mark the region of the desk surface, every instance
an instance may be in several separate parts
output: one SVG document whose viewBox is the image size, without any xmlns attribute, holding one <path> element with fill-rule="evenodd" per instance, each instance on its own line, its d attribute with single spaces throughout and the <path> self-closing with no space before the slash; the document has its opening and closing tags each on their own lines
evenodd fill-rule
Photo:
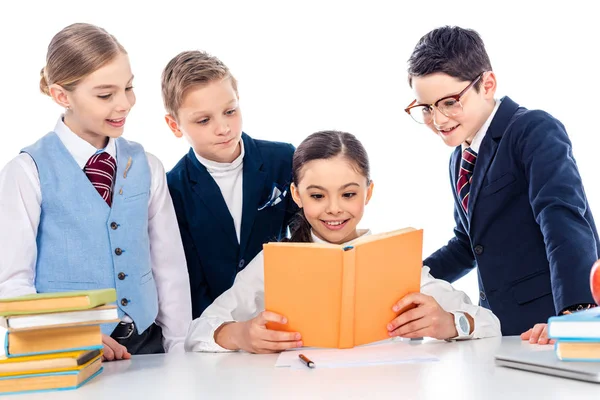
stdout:
<svg viewBox="0 0 600 400">
<path fill-rule="evenodd" d="M 456 342 L 426 341 L 417 345 L 439 358 L 437 362 L 387 365 L 326 369 L 287 369 L 273 367 L 278 355 L 253 355 L 242 353 L 199 353 L 135 356 L 130 360 L 104 363 L 104 372 L 84 386 L 76 390 L 7 396 L 2 397 L 6 399 L 73 399 L 146 400 L 162 398 L 175 400 L 186 399 L 269 399 L 273 398 L 364 399 L 394 398 L 411 399 L 545 399 L 599 399 L 600 385 L 495 366 L 493 356 L 499 350 L 552 351 L 552 346 L 537 346 L 521 342 L 518 336 Z"/>
</svg>

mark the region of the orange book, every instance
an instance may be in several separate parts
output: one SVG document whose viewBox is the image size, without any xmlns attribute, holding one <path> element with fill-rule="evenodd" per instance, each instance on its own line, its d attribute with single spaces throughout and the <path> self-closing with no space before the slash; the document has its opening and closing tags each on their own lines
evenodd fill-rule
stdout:
<svg viewBox="0 0 600 400">
<path fill-rule="evenodd" d="M 389 338 L 386 325 L 399 314 L 392 311 L 393 305 L 406 294 L 420 291 L 423 231 L 411 228 L 375 235 L 363 236 L 347 246 L 318 243 L 297 243 L 285 242 L 264 244 L 264 259 L 265 309 L 283 315 L 289 320 L 285 325 L 268 323 L 270 329 L 301 332 L 304 346 L 336 348 L 348 348 Z"/>
</svg>

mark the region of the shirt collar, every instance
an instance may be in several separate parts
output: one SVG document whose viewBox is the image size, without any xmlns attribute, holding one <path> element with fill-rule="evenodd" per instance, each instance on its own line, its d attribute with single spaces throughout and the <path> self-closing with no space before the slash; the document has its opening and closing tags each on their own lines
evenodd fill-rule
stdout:
<svg viewBox="0 0 600 400">
<path fill-rule="evenodd" d="M 236 159 L 230 163 L 223 163 L 210 160 L 203 157 L 198 154 L 194 148 L 194 153 L 197 159 L 200 163 L 206 167 L 209 173 L 222 172 L 226 172 L 234 170 L 238 168 L 242 164 L 245 153 L 244 144 L 241 138 L 239 142 L 241 147 L 240 155 Z"/>
<path fill-rule="evenodd" d="M 103 149 L 97 149 L 89 143 L 74 133 L 63 121 L 64 116 L 61 115 L 56 124 L 54 131 L 72 156 L 81 169 L 83 169 L 90 157 L 99 152 L 105 151 L 112 156 L 116 161 L 116 147 L 114 138 L 109 138 L 107 146 Z"/>
<path fill-rule="evenodd" d="M 461 150 L 464 151 L 466 147 L 470 147 L 475 153 L 478 153 L 480 146 L 495 115 L 501 103 L 501 99 L 495 99 L 495 105 L 493 110 L 485 122 L 476 134 L 472 141 L 470 146 L 466 145 L 467 144 L 463 142 Z"/>
</svg>

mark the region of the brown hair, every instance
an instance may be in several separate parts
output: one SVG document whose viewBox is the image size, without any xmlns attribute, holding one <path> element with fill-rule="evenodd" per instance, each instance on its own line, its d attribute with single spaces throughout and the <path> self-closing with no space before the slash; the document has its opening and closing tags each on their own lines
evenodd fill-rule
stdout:
<svg viewBox="0 0 600 400">
<path fill-rule="evenodd" d="M 122 45 L 111 35 L 103 29 L 94 25 L 83 23 L 75 23 L 64 28 L 53 37 L 48 47 L 46 59 L 46 65 L 40 72 L 40 91 L 49 96 L 49 86 L 56 83 L 65 89 L 72 92 L 81 80 L 111 61 L 119 54 L 127 54 Z"/>
<path fill-rule="evenodd" d="M 370 181 L 370 165 L 368 155 L 362 143 L 353 135 L 347 132 L 335 131 L 321 131 L 312 134 L 303 141 L 294 152 L 292 164 L 292 181 L 296 186 L 301 179 L 302 169 L 309 162 L 315 160 L 330 159 L 339 156 L 346 158 L 360 174 L 364 176 L 369 183 Z M 289 241 L 294 242 L 312 242 L 311 231 L 311 227 L 305 216 L 301 208 L 290 225 L 291 236 Z"/>
<path fill-rule="evenodd" d="M 168 114 L 176 118 L 186 92 L 193 87 L 202 86 L 217 80 L 231 79 L 233 89 L 237 92 L 237 82 L 230 72 L 226 65 L 219 59 L 203 51 L 184 51 L 179 54 L 169 61 L 162 74 L 162 95 L 165 108 Z"/>
</svg>

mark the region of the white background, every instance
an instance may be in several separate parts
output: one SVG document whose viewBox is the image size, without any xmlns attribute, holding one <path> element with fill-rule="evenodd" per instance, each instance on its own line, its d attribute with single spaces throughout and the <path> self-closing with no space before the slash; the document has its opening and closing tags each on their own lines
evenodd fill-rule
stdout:
<svg viewBox="0 0 600 400">
<path fill-rule="evenodd" d="M 590 10 L 594 2 L 534 1 L 374 1 L 363 2 L 339 1 L 185 1 L 143 2 L 102 0 L 93 2 L 56 0 L 39 2 L 21 0 L 3 3 L 0 15 L 0 116 L 3 122 L 0 150 L 0 166 L 6 164 L 18 151 L 52 129 L 61 109 L 38 91 L 40 69 L 44 66 L 47 46 L 55 32 L 74 22 L 96 23 L 115 35 L 128 51 L 135 76 L 134 85 L 138 101 L 128 120 L 124 137 L 139 142 L 161 159 L 168 171 L 187 150 L 187 142 L 175 138 L 166 127 L 160 91 L 160 74 L 167 62 L 181 50 L 203 49 L 224 60 L 238 80 L 245 131 L 256 138 L 286 141 L 298 145 L 310 132 L 326 129 L 346 130 L 358 136 L 369 152 L 376 191 L 362 224 L 378 232 L 412 225 L 425 230 L 424 257 L 447 242 L 453 235 L 453 204 L 448 176 L 448 158 L 451 151 L 435 135 L 413 122 L 402 110 L 414 98 L 406 79 L 406 61 L 419 38 L 433 28 L 446 24 L 474 28 L 482 35 L 499 82 L 498 96 L 507 95 L 525 107 L 544 109 L 559 118 L 567 127 L 593 212 L 600 209 L 600 186 L 596 178 L 597 145 L 600 132 L 600 80 L 596 61 L 599 42 L 596 13 Z M 471 274 L 456 284 L 477 301 L 476 276 Z"/>
</svg>

